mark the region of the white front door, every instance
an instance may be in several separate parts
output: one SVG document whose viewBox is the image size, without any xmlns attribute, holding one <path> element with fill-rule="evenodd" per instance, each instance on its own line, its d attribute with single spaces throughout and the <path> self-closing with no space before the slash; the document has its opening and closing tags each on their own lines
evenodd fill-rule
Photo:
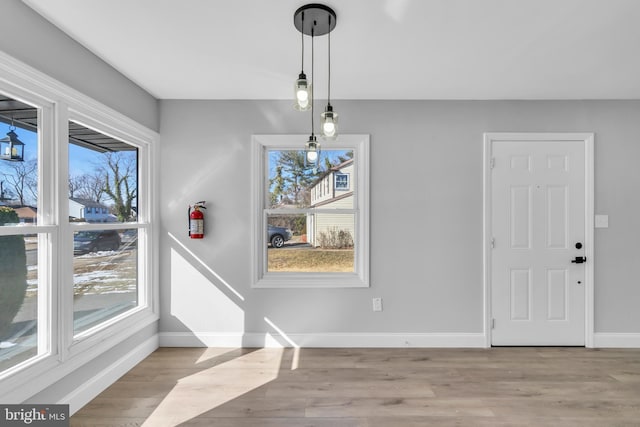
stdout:
<svg viewBox="0 0 640 427">
<path fill-rule="evenodd" d="M 491 345 L 585 345 L 585 263 L 579 263 L 585 255 L 585 158 L 586 146 L 583 140 L 567 140 L 541 134 L 539 139 L 517 138 L 491 141 L 490 200 L 490 228 L 491 234 L 490 283 L 492 326 Z"/>
</svg>

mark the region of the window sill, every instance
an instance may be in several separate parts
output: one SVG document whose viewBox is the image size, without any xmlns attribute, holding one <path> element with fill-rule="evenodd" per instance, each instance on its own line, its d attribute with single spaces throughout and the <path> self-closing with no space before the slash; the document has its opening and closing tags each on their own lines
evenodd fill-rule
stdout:
<svg viewBox="0 0 640 427">
<path fill-rule="evenodd" d="M 364 288 L 369 287 L 369 283 L 367 279 L 359 276 L 354 273 L 319 273 L 315 274 L 305 273 L 273 273 L 265 275 L 254 282 L 253 288 Z"/>
</svg>

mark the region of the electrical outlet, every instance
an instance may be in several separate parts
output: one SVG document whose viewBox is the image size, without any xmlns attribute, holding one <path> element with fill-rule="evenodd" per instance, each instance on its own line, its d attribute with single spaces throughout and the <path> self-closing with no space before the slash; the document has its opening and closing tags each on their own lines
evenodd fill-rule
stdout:
<svg viewBox="0 0 640 427">
<path fill-rule="evenodd" d="M 377 298 L 373 298 L 373 311 L 382 311 L 382 298 L 376 297 Z"/>
</svg>

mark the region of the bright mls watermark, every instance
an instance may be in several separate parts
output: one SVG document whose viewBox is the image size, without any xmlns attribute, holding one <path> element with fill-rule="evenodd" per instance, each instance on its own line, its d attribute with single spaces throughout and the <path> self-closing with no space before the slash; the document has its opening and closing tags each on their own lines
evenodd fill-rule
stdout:
<svg viewBox="0 0 640 427">
<path fill-rule="evenodd" d="M 27 425 L 31 426 L 48 427 L 69 427 L 69 405 L 39 405 L 22 404 L 18 405 L 0 405 L 0 426 L 23 426 Z"/>
</svg>

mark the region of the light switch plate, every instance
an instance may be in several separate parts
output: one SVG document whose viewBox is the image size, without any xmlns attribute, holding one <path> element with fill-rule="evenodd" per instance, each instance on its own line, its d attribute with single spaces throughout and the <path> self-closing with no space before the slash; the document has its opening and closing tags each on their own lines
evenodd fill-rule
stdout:
<svg viewBox="0 0 640 427">
<path fill-rule="evenodd" d="M 609 220 L 608 215 L 595 215 L 595 228 L 608 228 L 609 226 Z"/>
</svg>

